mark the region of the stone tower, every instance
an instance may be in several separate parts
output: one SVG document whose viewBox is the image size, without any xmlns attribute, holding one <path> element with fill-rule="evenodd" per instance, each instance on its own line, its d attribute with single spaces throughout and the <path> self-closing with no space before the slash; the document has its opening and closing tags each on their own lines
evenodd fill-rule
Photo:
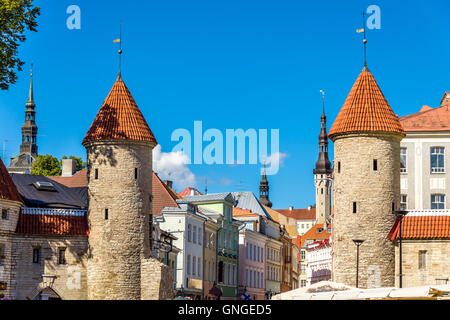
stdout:
<svg viewBox="0 0 450 320">
<path fill-rule="evenodd" d="M 325 110 L 323 112 L 321 119 L 321 131 L 319 137 L 319 158 L 313 171 L 315 180 L 316 194 L 316 215 L 317 223 L 322 224 L 330 220 L 331 204 L 331 195 L 332 189 L 331 172 L 332 174 L 331 164 L 328 157 L 328 140 Z"/>
<path fill-rule="evenodd" d="M 329 137 L 334 143 L 334 201 L 332 222 L 333 252 L 333 281 L 355 286 L 356 278 L 357 248 L 353 240 L 365 240 L 360 248 L 359 265 L 359 287 L 364 288 L 394 286 L 395 272 L 394 244 L 387 238 L 395 220 L 393 211 L 399 209 L 400 195 L 400 142 L 405 135 L 403 128 L 380 89 L 369 69 L 365 66 L 350 92 L 329 133 Z"/>
<path fill-rule="evenodd" d="M 88 183 L 89 191 L 89 252 L 87 272 L 88 282 L 88 299 L 93 300 L 141 300 L 141 271 L 142 261 L 150 257 L 152 218 L 151 210 L 152 192 L 152 151 L 157 142 L 152 132 L 119 73 L 118 77 L 83 141 L 83 145 L 87 150 Z"/>
<path fill-rule="evenodd" d="M 25 119 L 22 129 L 22 142 L 20 146 L 20 152 L 19 156 L 13 157 L 10 164 L 8 171 L 12 173 L 29 174 L 31 170 L 32 165 L 36 160 L 38 155 L 37 138 L 38 128 L 35 121 L 35 105 L 33 93 L 33 75 L 31 72 L 31 76 L 28 100 L 26 104 Z"/>
<path fill-rule="evenodd" d="M 264 162 L 264 166 L 262 178 L 260 182 L 260 188 L 259 186 L 260 194 L 260 199 L 259 199 L 262 204 L 270 208 L 272 208 L 272 203 L 269 199 L 269 183 L 267 179 L 266 172 L 266 165 Z"/>
</svg>

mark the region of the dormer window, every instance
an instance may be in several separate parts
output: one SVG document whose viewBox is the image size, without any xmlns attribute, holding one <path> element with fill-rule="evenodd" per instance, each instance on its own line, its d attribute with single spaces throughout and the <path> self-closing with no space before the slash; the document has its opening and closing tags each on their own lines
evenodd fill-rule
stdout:
<svg viewBox="0 0 450 320">
<path fill-rule="evenodd" d="M 36 181 L 38 182 L 34 182 L 33 184 L 37 190 L 42 191 L 48 191 L 57 192 L 57 191 L 55 187 L 51 182 L 45 181 Z"/>
</svg>

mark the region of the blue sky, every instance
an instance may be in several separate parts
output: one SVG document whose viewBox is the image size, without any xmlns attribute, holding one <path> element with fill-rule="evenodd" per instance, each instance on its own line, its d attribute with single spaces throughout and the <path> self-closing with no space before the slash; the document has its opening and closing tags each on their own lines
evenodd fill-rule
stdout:
<svg viewBox="0 0 450 320">
<path fill-rule="evenodd" d="M 117 45 L 112 41 L 119 36 L 119 22 L 123 20 L 123 77 L 164 151 L 169 153 L 175 145 L 170 138 L 174 129 L 183 128 L 193 131 L 194 121 L 201 120 L 205 129 L 216 128 L 225 133 L 225 129 L 280 129 L 280 152 L 287 154 L 278 174 L 270 177 L 271 199 L 275 208 L 304 207 L 315 202 L 312 171 L 318 154 L 317 138 L 320 128 L 321 103 L 320 88 L 327 92 L 327 114 L 330 127 L 363 66 L 361 36 L 354 31 L 362 25 L 361 12 L 374 3 L 381 8 L 381 29 L 368 31 L 368 65 L 395 112 L 401 116 L 417 112 L 423 104 L 437 107 L 444 92 L 450 90 L 450 66 L 448 59 L 450 49 L 448 15 L 450 5 L 449 1 L 270 1 L 230 0 L 226 1 L 138 0 L 119 1 L 49 0 L 37 2 L 42 11 L 39 21 L 39 32 L 30 34 L 20 49 L 21 59 L 35 64 L 35 99 L 37 106 L 38 142 L 40 154 L 86 156 L 81 142 L 117 75 Z M 18 154 L 29 80 L 29 64 L 19 74 L 19 81 L 8 90 L 0 92 L 0 143 L 6 139 L 6 158 Z M 209 192 L 248 190 L 258 193 L 259 167 L 255 165 L 232 166 L 222 165 L 192 165 L 188 167 L 195 176 L 198 188 L 203 191 L 207 176 Z M 81 30 L 67 30 L 66 25 L 66 8 L 74 3 L 81 8 Z"/>
</svg>

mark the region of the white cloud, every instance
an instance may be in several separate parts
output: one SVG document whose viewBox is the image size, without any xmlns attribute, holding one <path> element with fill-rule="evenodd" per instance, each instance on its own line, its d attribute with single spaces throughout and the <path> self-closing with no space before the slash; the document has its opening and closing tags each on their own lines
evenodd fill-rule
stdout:
<svg viewBox="0 0 450 320">
<path fill-rule="evenodd" d="M 274 175 L 278 173 L 278 168 L 284 164 L 285 157 L 286 159 L 289 155 L 285 153 L 275 152 L 277 153 L 272 154 L 265 159 L 265 160 L 267 167 L 266 171 L 267 175 Z M 261 173 L 262 174 L 263 173 L 263 169 L 262 168 Z"/>
<path fill-rule="evenodd" d="M 190 170 L 186 165 L 190 162 L 188 156 L 181 151 L 167 153 L 161 152 L 161 145 L 157 145 L 153 150 L 153 169 L 158 175 L 162 180 L 169 180 L 173 181 L 176 188 L 183 189 L 187 187 L 195 186 L 196 181 L 196 177 Z"/>
</svg>

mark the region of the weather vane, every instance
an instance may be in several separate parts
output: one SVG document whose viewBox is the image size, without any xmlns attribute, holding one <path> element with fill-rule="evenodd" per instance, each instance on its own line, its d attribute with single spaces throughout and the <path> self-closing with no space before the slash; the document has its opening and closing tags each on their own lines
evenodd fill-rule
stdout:
<svg viewBox="0 0 450 320">
<path fill-rule="evenodd" d="M 365 12 L 362 13 L 363 21 L 363 27 L 361 29 L 357 29 L 356 33 L 363 33 L 364 37 L 363 41 L 364 47 L 364 66 L 367 67 L 366 51 L 367 43 L 366 33 L 365 24 L 366 23 L 365 16 Z"/>
<path fill-rule="evenodd" d="M 119 73 L 121 73 L 121 57 L 123 52 L 122 49 L 122 25 L 123 23 L 121 21 L 120 26 L 120 38 L 114 40 L 113 42 L 115 43 L 119 43 L 119 52 L 118 50 L 119 58 Z"/>
<path fill-rule="evenodd" d="M 325 113 L 325 95 L 326 95 L 324 90 L 320 90 L 321 95 L 322 93 L 323 105 L 323 113 Z"/>
</svg>

